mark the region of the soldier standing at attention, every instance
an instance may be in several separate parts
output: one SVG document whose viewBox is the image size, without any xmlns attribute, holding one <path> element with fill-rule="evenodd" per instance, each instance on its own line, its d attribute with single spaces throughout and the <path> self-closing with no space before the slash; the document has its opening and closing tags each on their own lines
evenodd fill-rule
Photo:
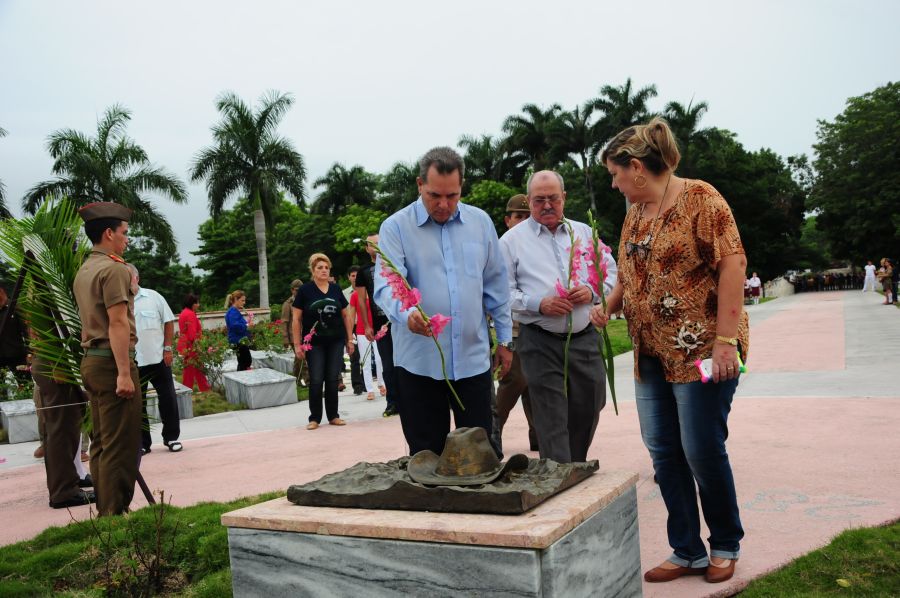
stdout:
<svg viewBox="0 0 900 598">
<path fill-rule="evenodd" d="M 126 511 L 132 499 L 138 471 L 138 452 L 140 447 L 142 403 L 138 370 L 134 360 L 134 351 L 137 339 L 133 310 L 134 294 L 131 287 L 131 274 L 122 256 L 128 241 L 128 221 L 133 211 L 113 202 L 97 202 L 85 206 L 78 211 L 85 223 L 85 233 L 93 244 L 93 250 L 76 275 L 73 288 L 82 324 L 82 342 L 85 352 L 81 365 L 82 380 L 89 396 L 93 429 L 90 451 L 90 468 L 97 496 L 97 506 L 100 515 L 120 514 Z"/>
</svg>

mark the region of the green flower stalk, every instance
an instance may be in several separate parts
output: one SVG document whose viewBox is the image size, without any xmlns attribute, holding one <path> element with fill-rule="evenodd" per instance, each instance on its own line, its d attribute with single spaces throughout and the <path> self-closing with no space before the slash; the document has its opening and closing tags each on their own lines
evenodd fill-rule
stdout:
<svg viewBox="0 0 900 598">
<path fill-rule="evenodd" d="M 612 251 L 600 239 L 597 222 L 594 218 L 593 213 L 589 209 L 588 218 L 592 233 L 591 245 L 589 249 L 589 258 L 592 263 L 589 269 L 589 284 L 600 296 L 604 311 L 607 309 L 607 305 L 604 288 L 604 284 L 607 274 L 603 261 L 603 254 Z M 609 384 L 615 413 L 619 415 L 614 380 L 614 357 L 608 331 L 605 327 L 601 328 L 594 326 L 600 336 L 598 343 L 598 348 L 605 364 L 605 372 Z"/>
</svg>

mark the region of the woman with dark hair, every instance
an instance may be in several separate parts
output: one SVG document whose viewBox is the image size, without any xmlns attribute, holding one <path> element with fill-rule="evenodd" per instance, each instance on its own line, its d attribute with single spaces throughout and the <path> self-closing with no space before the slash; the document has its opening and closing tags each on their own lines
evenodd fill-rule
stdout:
<svg viewBox="0 0 900 598">
<path fill-rule="evenodd" d="M 649 124 L 629 127 L 614 137 L 600 155 L 612 178 L 612 183 L 632 204 L 624 220 L 619 249 L 619 277 L 608 299 L 606 311 L 599 304 L 590 312 L 594 325 L 606 326 L 608 315 L 623 307 L 634 344 L 636 401 L 642 437 L 650 453 L 661 493 L 668 511 L 668 539 L 673 551 L 667 560 L 644 574 L 647 582 L 666 582 L 684 575 L 705 575 L 708 582 L 721 582 L 732 578 L 743 535 L 733 476 L 725 446 L 728 433 L 727 421 L 740 370 L 739 351 L 746 360 L 749 340 L 748 318 L 742 307 L 743 281 L 747 264 L 740 236 L 729 206 L 716 189 L 706 182 L 675 176 L 680 156 L 673 134 L 665 121 L 655 117 Z M 709 553 L 701 537 L 700 516 L 696 490 L 709 531 Z M 704 384 L 695 361 L 710 359 L 710 376 Z"/>
<path fill-rule="evenodd" d="M 183 303 L 183 309 L 178 318 L 179 334 L 177 345 L 177 351 L 183 357 L 184 365 L 181 383 L 193 390 L 195 382 L 199 392 L 208 392 L 210 386 L 199 364 L 194 346 L 195 342 L 202 336 L 202 328 L 197 313 L 199 306 L 199 298 L 192 294 L 188 294 Z"/>
<path fill-rule="evenodd" d="M 308 430 L 318 429 L 322 419 L 323 383 L 325 414 L 331 425 L 345 426 L 345 421 L 338 416 L 338 385 L 345 346 L 348 354 L 352 355 L 354 349 L 351 322 L 347 312 L 348 301 L 338 285 L 329 281 L 331 265 L 330 259 L 322 253 L 316 253 L 309 257 L 309 268 L 313 278 L 298 289 L 292 308 L 292 337 L 296 358 L 307 361 L 309 372 L 309 404 L 310 410 Z M 307 343 L 306 337 L 312 334 Z"/>
<path fill-rule="evenodd" d="M 240 290 L 236 290 L 227 295 L 226 302 L 227 310 L 225 316 L 228 340 L 236 354 L 238 366 L 236 371 L 242 371 L 250 369 L 252 362 L 252 357 L 250 351 L 250 340 L 247 323 L 241 311 L 246 303 L 246 294 Z"/>
</svg>

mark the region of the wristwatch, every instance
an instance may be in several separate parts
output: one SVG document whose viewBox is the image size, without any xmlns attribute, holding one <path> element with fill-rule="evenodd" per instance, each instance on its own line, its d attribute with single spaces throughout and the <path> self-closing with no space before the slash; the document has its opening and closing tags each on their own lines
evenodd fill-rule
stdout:
<svg viewBox="0 0 900 598">
<path fill-rule="evenodd" d="M 166 352 L 172 352 L 172 346 L 170 345 L 166 345 L 163 347 L 163 351 Z"/>
<path fill-rule="evenodd" d="M 498 346 L 503 347 L 511 351 L 515 351 L 515 341 L 509 341 L 507 342 L 498 342 Z"/>
</svg>

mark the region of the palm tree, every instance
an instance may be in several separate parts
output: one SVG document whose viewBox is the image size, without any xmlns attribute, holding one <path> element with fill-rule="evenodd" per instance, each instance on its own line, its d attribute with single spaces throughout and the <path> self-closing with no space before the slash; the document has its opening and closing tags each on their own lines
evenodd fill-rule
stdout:
<svg viewBox="0 0 900 598">
<path fill-rule="evenodd" d="M 7 218 L 11 217 L 11 214 L 7 207 L 5 203 L 5 187 L 1 179 L 0 182 L 0 218 Z M 0 137 L 3 137 L 7 135 L 7 131 L 0 126 Z"/>
<path fill-rule="evenodd" d="M 511 154 L 518 152 L 526 157 L 536 171 L 552 167 L 559 162 L 559 150 L 554 145 L 551 138 L 551 130 L 562 109 L 558 104 L 551 105 L 548 109 L 544 110 L 534 104 L 525 104 L 522 108 L 523 115 L 511 115 L 503 122 L 502 129 L 508 135 L 501 146 Z"/>
<path fill-rule="evenodd" d="M 601 88 L 599 97 L 588 102 L 595 108 L 603 112 L 603 117 L 598 132 L 602 140 L 606 141 L 623 129 L 649 119 L 651 114 L 647 107 L 647 102 L 657 96 L 657 90 L 655 85 L 649 85 L 634 92 L 630 76 L 624 85 L 617 87 L 606 85 Z"/>
<path fill-rule="evenodd" d="M 239 192 L 246 193 L 254 208 L 254 227 L 257 245 L 261 307 L 269 307 L 266 232 L 273 225 L 275 208 L 281 199 L 280 190 L 284 190 L 294 197 L 298 207 L 305 208 L 305 190 L 303 185 L 306 175 L 303 158 L 294 148 L 292 142 L 277 135 L 277 125 L 293 102 L 291 95 L 271 91 L 261 97 L 256 112 L 252 111 L 238 96 L 231 92 L 223 93 L 215 103 L 223 119 L 212 128 L 214 145 L 200 151 L 195 158 L 190 173 L 192 182 L 206 179 L 209 212 L 214 218 L 220 214 L 227 199 Z"/>
<path fill-rule="evenodd" d="M 166 252 L 174 253 L 177 245 L 172 229 L 165 217 L 146 198 L 147 192 L 157 192 L 177 203 L 184 203 L 188 200 L 183 182 L 162 169 L 152 166 L 145 151 L 124 133 L 131 118 L 131 112 L 117 104 L 107 109 L 97 125 L 97 135 L 93 138 L 72 129 L 60 129 L 48 137 L 47 148 L 54 161 L 52 169 L 56 179 L 39 183 L 30 189 L 23 199 L 23 210 L 33 215 L 47 197 L 69 197 L 78 207 L 96 201 L 115 201 L 135 211 L 131 223 L 137 226 L 141 232 L 157 240 Z"/>
<path fill-rule="evenodd" d="M 563 112 L 552 128 L 552 137 L 556 145 L 564 151 L 567 155 L 574 154 L 578 155 L 589 196 L 591 210 L 597 214 L 596 199 L 591 180 L 590 172 L 595 164 L 596 155 L 604 140 L 599 131 L 605 126 L 602 120 L 593 121 L 594 105 L 590 102 L 586 102 L 583 107 L 577 107 L 571 111 Z"/>
<path fill-rule="evenodd" d="M 484 134 L 479 137 L 464 135 L 459 138 L 458 145 L 462 149 L 466 168 L 466 178 L 464 188 L 466 194 L 473 184 L 483 180 L 490 180 L 508 183 L 514 186 L 519 186 L 527 168 L 527 161 L 521 154 L 511 155 L 501 140 L 497 140 L 490 135 Z"/>
<path fill-rule="evenodd" d="M 701 151 L 708 146 L 708 137 L 709 129 L 699 129 L 699 122 L 708 109 L 708 105 L 705 101 L 693 105 L 693 100 L 686 106 L 674 101 L 670 102 L 665 107 L 664 114 L 679 144 L 682 155 L 681 161 L 683 172 L 688 176 L 696 176 L 693 159 L 697 150 Z"/>
<path fill-rule="evenodd" d="M 370 206 L 374 200 L 377 183 L 376 178 L 361 166 L 357 165 L 348 169 L 339 163 L 335 163 L 324 176 L 316 180 L 313 184 L 313 188 L 325 187 L 324 191 L 319 195 L 311 207 L 311 212 L 319 214 L 337 214 L 347 207 L 353 205 Z"/>
<path fill-rule="evenodd" d="M 406 163 L 401 161 L 394 164 L 385 174 L 378 177 L 378 198 L 376 202 L 377 207 L 390 214 L 409 204 L 417 198 L 418 192 L 416 181 L 418 173 L 418 167 L 414 163 Z"/>
</svg>

